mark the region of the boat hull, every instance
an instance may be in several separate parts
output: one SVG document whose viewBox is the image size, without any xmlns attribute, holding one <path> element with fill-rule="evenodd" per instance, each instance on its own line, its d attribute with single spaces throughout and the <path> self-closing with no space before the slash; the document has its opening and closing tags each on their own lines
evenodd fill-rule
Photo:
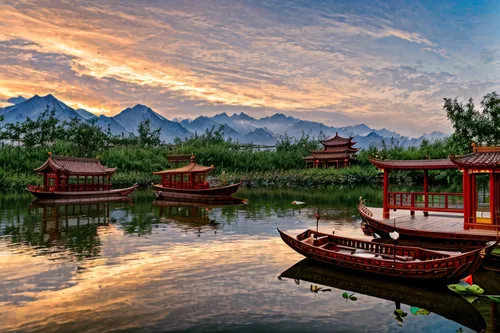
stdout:
<svg viewBox="0 0 500 333">
<path fill-rule="evenodd" d="M 127 188 L 117 189 L 102 191 L 77 191 L 73 192 L 55 191 L 51 192 L 47 191 L 39 191 L 28 188 L 28 191 L 36 197 L 41 200 L 48 200 L 71 199 L 77 200 L 79 199 L 100 198 L 100 199 L 125 197 L 132 193 L 138 187 L 137 183 L 132 186 Z"/>
<path fill-rule="evenodd" d="M 164 200 L 169 200 L 185 202 L 194 202 L 218 204 L 222 203 L 225 204 L 231 204 L 242 200 L 233 198 L 231 195 L 237 191 L 242 184 L 241 182 L 239 183 L 233 184 L 226 186 L 207 189 L 191 189 L 169 188 L 157 184 L 153 186 L 157 199 Z"/>
<path fill-rule="evenodd" d="M 447 258 L 437 259 L 418 262 L 414 261 L 401 262 L 399 261 L 385 260 L 377 258 L 366 258 L 327 250 L 320 247 L 303 242 L 294 237 L 278 230 L 282 239 L 287 245 L 300 254 L 311 259 L 328 264 L 359 271 L 381 275 L 418 280 L 427 279 L 450 279 L 457 280 L 473 273 L 481 266 L 485 252 L 485 248 L 481 248 L 467 253 L 451 256 Z M 405 247 L 398 246 L 400 249 Z"/>
</svg>

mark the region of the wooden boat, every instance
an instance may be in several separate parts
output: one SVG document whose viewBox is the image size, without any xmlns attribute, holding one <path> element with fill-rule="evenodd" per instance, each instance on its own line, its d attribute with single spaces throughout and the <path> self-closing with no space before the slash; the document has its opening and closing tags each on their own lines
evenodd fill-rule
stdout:
<svg viewBox="0 0 500 333">
<path fill-rule="evenodd" d="M 131 193 L 137 188 L 138 188 L 138 184 L 134 184 L 133 186 L 126 188 L 107 190 L 78 191 L 71 192 L 63 191 L 52 191 L 48 190 L 44 187 L 39 187 L 31 185 L 27 187 L 28 191 L 38 198 L 43 200 L 52 199 L 60 199 L 77 200 L 87 198 L 98 198 L 103 199 L 110 198 L 110 199 L 126 197 Z"/>
<path fill-rule="evenodd" d="M 110 202 L 126 202 L 131 206 L 133 202 L 131 198 L 127 196 L 117 196 L 115 197 L 83 197 L 75 198 L 53 199 L 36 199 L 31 202 L 30 206 L 35 207 L 39 207 L 63 205 L 83 205 L 103 203 Z"/>
<path fill-rule="evenodd" d="M 80 158 L 61 156 L 56 156 L 49 153 L 49 156 L 45 163 L 34 171 L 43 175 L 44 181 L 42 186 L 28 185 L 27 190 L 39 199 L 70 199 L 93 198 L 114 198 L 127 196 L 137 188 L 138 184 L 125 188 L 113 189 L 111 182 L 111 176 L 116 170 L 116 168 L 107 168 L 101 164 L 99 159 L 95 158 Z"/>
<path fill-rule="evenodd" d="M 413 279 L 452 279 L 457 280 L 473 273 L 480 267 L 486 252 L 493 244 L 465 253 L 446 253 L 428 250 L 421 248 L 381 244 L 374 242 L 337 236 L 319 232 L 309 229 L 294 237 L 278 229 L 282 239 L 289 246 L 297 252 L 309 258 L 322 262 L 347 268 L 375 274 Z"/>
<path fill-rule="evenodd" d="M 441 283 L 428 284 L 423 281 L 413 281 L 412 283 L 393 278 L 375 279 L 371 275 L 361 274 L 338 267 L 333 267 L 308 259 L 304 259 L 282 273 L 279 278 L 285 278 L 312 283 L 339 289 L 339 293 L 346 291 L 357 293 L 358 299 L 360 294 L 387 300 L 395 303 L 395 308 L 399 308 L 403 304 L 424 309 L 478 332 L 483 332 L 486 328 L 485 320 L 479 311 L 471 304 L 455 293 L 450 293 L 445 284 Z M 392 317 L 394 308 L 387 311 Z"/>
<path fill-rule="evenodd" d="M 175 201 L 192 202 L 218 203 L 231 202 L 232 200 L 231 195 L 235 193 L 242 184 L 242 182 L 225 186 L 213 187 L 205 180 L 207 173 L 214 169 L 213 165 L 209 167 L 197 165 L 194 155 L 192 155 L 189 164 L 183 167 L 175 169 L 170 169 L 152 173 L 163 177 L 161 184 L 153 184 L 157 199 L 167 199 Z"/>
</svg>

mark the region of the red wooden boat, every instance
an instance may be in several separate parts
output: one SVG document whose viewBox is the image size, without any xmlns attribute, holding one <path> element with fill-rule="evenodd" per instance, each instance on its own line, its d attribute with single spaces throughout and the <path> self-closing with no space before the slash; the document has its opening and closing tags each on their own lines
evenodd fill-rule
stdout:
<svg viewBox="0 0 500 333">
<path fill-rule="evenodd" d="M 28 185 L 26 189 L 39 199 L 70 199 L 93 198 L 99 197 L 104 199 L 109 198 L 123 197 L 128 195 L 134 191 L 138 186 L 137 184 L 126 188 L 116 189 L 112 189 L 111 176 L 116 170 L 116 168 L 108 168 L 102 165 L 99 159 L 89 158 L 80 158 L 60 156 L 56 156 L 49 153 L 49 157 L 45 163 L 34 171 L 43 175 L 44 179 L 43 186 Z"/>
<path fill-rule="evenodd" d="M 309 258 L 322 262 L 342 267 L 375 274 L 413 279 L 452 279 L 457 280 L 475 272 L 481 265 L 486 252 L 493 244 L 465 253 L 446 253 L 428 250 L 421 248 L 382 244 L 374 242 L 347 238 L 319 232 L 310 229 L 294 237 L 278 229 L 281 237 L 285 243 L 297 252 Z"/>
<path fill-rule="evenodd" d="M 183 167 L 175 169 L 170 169 L 152 173 L 163 177 L 161 184 L 152 184 L 158 199 L 169 199 L 177 201 L 194 202 L 209 202 L 218 203 L 227 201 L 229 202 L 233 201 L 232 194 L 235 193 L 242 184 L 242 182 L 225 186 L 215 187 L 210 187 L 210 185 L 206 180 L 206 174 L 215 168 L 212 166 L 208 167 L 197 164 L 194 155 L 192 155 L 189 164 Z"/>
</svg>

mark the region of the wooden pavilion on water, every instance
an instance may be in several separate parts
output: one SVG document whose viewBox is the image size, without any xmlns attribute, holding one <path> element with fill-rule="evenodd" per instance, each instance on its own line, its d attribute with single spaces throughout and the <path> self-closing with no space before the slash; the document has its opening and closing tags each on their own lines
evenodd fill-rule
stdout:
<svg viewBox="0 0 500 333">
<path fill-rule="evenodd" d="M 450 249 L 457 248 L 461 249 L 465 246 L 481 244 L 485 242 L 499 239 L 500 219 L 500 147 L 477 147 L 473 144 L 473 153 L 462 156 L 452 156 L 448 159 L 431 160 L 382 160 L 370 158 L 371 162 L 383 172 L 383 208 L 369 208 L 364 205 L 364 201 L 360 202 L 358 209 L 363 219 L 364 226 L 371 231 L 375 231 L 382 236 L 387 236 L 389 232 L 396 231 L 401 235 L 400 239 L 422 242 L 428 247 L 442 248 L 447 245 Z M 461 173 L 463 181 L 462 192 L 455 193 L 445 192 L 428 192 L 428 170 L 458 169 Z M 417 192 L 395 192 L 389 190 L 389 174 L 396 170 L 423 170 L 423 191 Z M 423 214 L 414 214 L 420 210 Z M 406 213 L 396 211 L 410 211 Z"/>
<path fill-rule="evenodd" d="M 316 168 L 320 167 L 324 168 L 333 167 L 337 168 L 349 167 L 354 159 L 356 152 L 360 149 L 353 147 L 356 143 L 352 141 L 353 137 L 346 138 L 339 136 L 337 132 L 336 135 L 328 139 L 319 142 L 324 146 L 323 150 L 316 150 L 310 151 L 311 155 L 303 158 L 305 160 L 307 167 Z"/>
<path fill-rule="evenodd" d="M 135 190 L 139 186 L 135 184 L 129 188 L 113 189 L 111 181 L 111 176 L 116 172 L 116 168 L 110 168 L 103 166 L 98 158 L 79 158 L 53 155 L 49 152 L 49 156 L 44 164 L 33 170 L 43 176 L 43 186 L 28 185 L 28 190 L 39 199 L 62 199 L 98 197 L 109 198 L 126 196 Z"/>
</svg>

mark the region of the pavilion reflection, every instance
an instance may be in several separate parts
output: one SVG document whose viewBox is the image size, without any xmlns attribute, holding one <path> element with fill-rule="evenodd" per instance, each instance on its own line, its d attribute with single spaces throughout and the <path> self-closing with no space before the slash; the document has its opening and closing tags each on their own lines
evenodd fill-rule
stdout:
<svg viewBox="0 0 500 333">
<path fill-rule="evenodd" d="M 209 216 L 211 210 L 220 206 L 176 202 L 161 200 L 156 200 L 152 204 L 158 208 L 159 223 L 173 223 L 180 228 L 197 231 L 201 233 L 201 230 L 207 228 L 217 230 L 219 226 L 219 222 Z"/>
<path fill-rule="evenodd" d="M 304 259 L 282 273 L 278 279 L 286 278 L 294 279 L 297 284 L 303 281 L 339 289 L 339 293 L 346 291 L 387 300 L 394 302 L 394 311 L 390 315 L 395 317 L 397 324 L 401 326 L 408 315 L 427 314 L 434 313 L 478 332 L 485 332 L 487 325 L 481 311 L 458 295 L 451 292 L 447 289 L 446 284 L 438 284 L 428 285 L 424 283 L 411 283 L 394 279 L 380 279 L 373 276 L 324 265 L 308 259 Z M 401 303 L 411 306 L 411 313 L 407 313 L 401 309 Z M 317 292 L 323 288 L 311 285 L 311 291 Z"/>
<path fill-rule="evenodd" d="M 26 215 L 23 219 L 5 225 L 3 235 L 8 237 L 14 246 L 26 246 L 31 248 L 34 256 L 48 256 L 51 261 L 72 256 L 78 259 L 95 257 L 100 255 L 101 241 L 99 237 L 99 229 L 107 226 L 114 221 L 110 217 L 110 203 L 106 201 L 97 201 L 76 203 L 50 202 L 35 200 L 29 205 Z"/>
</svg>

